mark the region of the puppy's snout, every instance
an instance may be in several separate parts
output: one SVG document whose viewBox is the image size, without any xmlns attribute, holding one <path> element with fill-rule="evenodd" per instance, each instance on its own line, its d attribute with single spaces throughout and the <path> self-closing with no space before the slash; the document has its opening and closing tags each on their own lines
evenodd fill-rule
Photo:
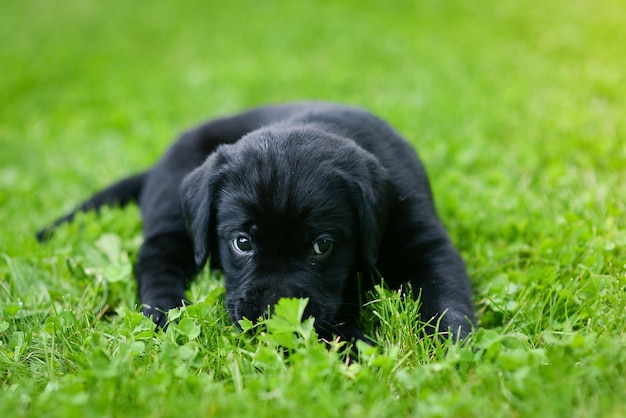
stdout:
<svg viewBox="0 0 626 418">
<path fill-rule="evenodd" d="M 302 289 L 286 289 L 282 291 L 272 288 L 258 288 L 247 291 L 239 300 L 238 312 L 240 317 L 245 317 L 251 320 L 256 320 L 260 318 L 265 319 L 273 314 L 276 303 L 282 298 L 302 298 L 307 297 L 306 292 Z"/>
<path fill-rule="evenodd" d="M 252 321 L 256 321 L 260 318 L 265 319 L 273 313 L 273 307 L 275 303 L 270 300 L 264 291 L 260 289 L 252 289 L 247 292 L 237 299 L 236 309 L 237 315 L 240 318 L 245 317 Z"/>
</svg>

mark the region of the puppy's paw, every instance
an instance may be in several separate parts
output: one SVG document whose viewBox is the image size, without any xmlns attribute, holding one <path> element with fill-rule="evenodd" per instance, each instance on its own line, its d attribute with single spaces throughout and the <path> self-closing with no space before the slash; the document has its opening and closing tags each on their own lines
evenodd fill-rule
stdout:
<svg viewBox="0 0 626 418">
<path fill-rule="evenodd" d="M 425 324 L 424 331 L 426 335 L 436 335 L 442 339 L 446 339 L 450 338 L 457 342 L 463 342 L 474 330 L 475 319 L 462 311 L 455 309 L 446 309 L 443 314 L 436 314 L 432 316 L 428 320 L 424 320 L 429 315 L 422 315 L 422 320 Z"/>
<path fill-rule="evenodd" d="M 170 309 L 180 308 L 185 304 L 189 304 L 185 299 L 175 298 L 160 298 L 144 302 L 142 305 L 141 312 L 155 323 L 158 328 L 162 329 L 166 329 L 168 324 L 168 316 L 167 314 Z"/>
</svg>

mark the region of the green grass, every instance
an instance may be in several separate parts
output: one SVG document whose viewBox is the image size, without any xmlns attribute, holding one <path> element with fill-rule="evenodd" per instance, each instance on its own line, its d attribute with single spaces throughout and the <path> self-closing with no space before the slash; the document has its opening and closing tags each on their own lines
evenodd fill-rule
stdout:
<svg viewBox="0 0 626 418">
<path fill-rule="evenodd" d="M 620 417 L 626 415 L 626 162 L 626 6 L 619 0 L 597 2 L 491 1 L 316 1 L 149 2 L 8 0 L 0 5 L 0 403 L 4 416 L 337 416 L 477 416 Z M 180 131 L 209 117 L 260 104 L 307 98 L 351 103 L 367 107 L 388 120 L 416 145 L 428 168 L 441 216 L 465 258 L 473 281 L 480 328 L 465 346 L 420 337 L 415 304 L 388 290 L 378 289 L 362 313 L 365 329 L 381 343 L 378 351 L 365 350 L 359 362 L 345 363 L 345 345 L 318 343 L 309 323 L 298 324 L 299 301 L 285 301 L 282 312 L 259 329 L 240 332 L 228 322 L 223 305 L 223 289 L 218 272 L 204 272 L 189 290 L 195 304 L 180 312 L 167 333 L 155 333 L 150 322 L 137 313 L 131 266 L 142 238 L 138 209 L 108 210 L 99 217 L 89 214 L 61 230 L 48 245 L 37 245 L 33 232 L 101 186 L 153 163 Z"/>
</svg>

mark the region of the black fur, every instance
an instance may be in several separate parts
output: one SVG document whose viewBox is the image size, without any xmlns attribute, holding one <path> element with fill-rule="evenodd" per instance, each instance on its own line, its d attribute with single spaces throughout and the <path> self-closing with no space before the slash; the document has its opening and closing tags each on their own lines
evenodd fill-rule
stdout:
<svg viewBox="0 0 626 418">
<path fill-rule="evenodd" d="M 396 288 L 407 282 L 421 297 L 421 319 L 438 324 L 439 329 L 464 338 L 475 322 L 470 285 L 463 263 L 436 214 L 426 174 L 412 147 L 384 121 L 359 108 L 321 103 L 300 103 L 265 107 L 210 121 L 182 135 L 150 171 L 128 178 L 99 193 L 37 235 L 40 240 L 46 239 L 57 225 L 72 219 L 76 211 L 92 210 L 104 205 L 138 200 L 143 217 L 144 239 L 135 268 L 143 312 L 160 325 L 165 324 L 167 310 L 183 305 L 187 282 L 209 259 L 212 267 L 222 269 L 225 279 L 227 311 L 234 322 L 246 317 L 253 320 L 267 313 L 280 297 L 309 297 L 306 314 L 316 317 L 316 328 L 324 337 L 334 333 L 346 339 L 366 339 L 357 328 L 355 321 L 361 292 L 371 289 L 372 279 L 357 283 L 357 276 L 368 277 L 376 268 L 389 286 Z"/>
</svg>

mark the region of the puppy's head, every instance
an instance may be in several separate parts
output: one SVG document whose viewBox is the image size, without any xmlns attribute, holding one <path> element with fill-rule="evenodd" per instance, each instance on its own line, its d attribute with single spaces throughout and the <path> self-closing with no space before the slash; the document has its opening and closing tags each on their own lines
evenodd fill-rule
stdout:
<svg viewBox="0 0 626 418">
<path fill-rule="evenodd" d="M 305 316 L 315 316 L 317 329 L 332 329 L 345 290 L 358 272 L 369 272 L 376 264 L 379 243 L 385 226 L 391 189 L 386 172 L 372 155 L 359 147 L 353 141 L 310 129 L 264 129 L 248 135 L 235 144 L 222 146 L 184 180 L 181 190 L 182 208 L 194 244 L 196 261 L 199 267 L 205 264 L 209 256 L 220 264 L 225 278 L 227 311 L 235 323 L 244 317 L 253 320 L 269 312 L 280 297 L 309 297 L 309 302 Z"/>
</svg>

